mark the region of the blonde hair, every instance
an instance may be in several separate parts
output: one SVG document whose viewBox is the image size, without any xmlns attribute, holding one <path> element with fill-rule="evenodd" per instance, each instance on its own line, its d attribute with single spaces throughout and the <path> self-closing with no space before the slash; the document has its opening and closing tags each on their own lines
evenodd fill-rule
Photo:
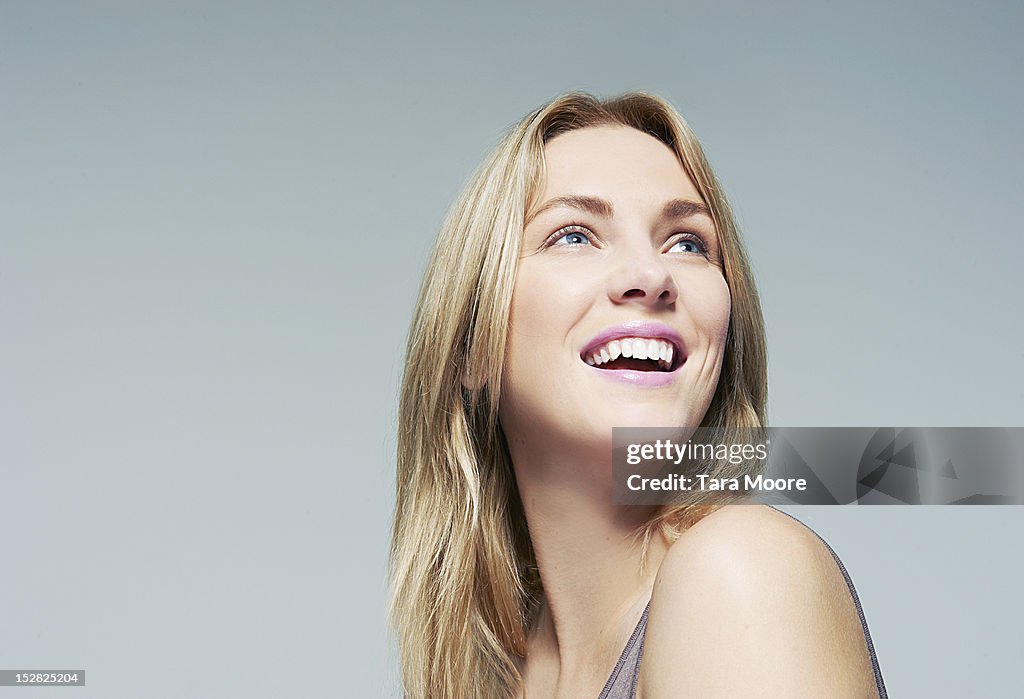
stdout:
<svg viewBox="0 0 1024 699">
<path fill-rule="evenodd" d="M 723 270 L 733 302 L 721 376 L 703 423 L 730 432 L 763 425 L 768 377 L 763 322 L 752 274 L 727 201 L 696 138 L 680 115 L 665 100 L 637 92 L 608 100 L 571 92 L 534 111 L 511 129 L 473 177 L 448 214 L 429 260 L 410 332 L 398 416 L 397 495 L 391 547 L 392 621 L 398 636 L 405 696 L 420 699 L 514 696 L 520 683 L 517 661 L 526 655 L 526 637 L 541 587 L 510 458 L 497 417 L 509 311 L 525 217 L 540 195 L 545 169 L 544 144 L 561 133 L 597 125 L 625 125 L 654 136 L 674 151 L 711 212 L 723 253 Z M 660 531 L 672 539 L 714 506 L 709 502 L 693 502 L 662 508 L 643 534 Z"/>
</svg>

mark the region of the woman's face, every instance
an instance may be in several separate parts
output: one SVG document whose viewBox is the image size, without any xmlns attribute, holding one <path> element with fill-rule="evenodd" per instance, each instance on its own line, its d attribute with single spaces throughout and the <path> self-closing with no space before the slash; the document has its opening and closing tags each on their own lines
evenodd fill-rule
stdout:
<svg viewBox="0 0 1024 699">
<path fill-rule="evenodd" d="M 723 358 L 731 307 L 730 293 L 722 272 L 721 251 L 715 228 L 699 194 L 671 149 L 653 137 L 628 127 L 604 126 L 575 130 L 555 137 L 545 147 L 547 178 L 537 206 L 527 216 L 513 296 L 499 412 L 503 428 L 513 448 L 575 451 L 582 445 L 608 444 L 615 426 L 694 426 L 700 423 L 714 394 Z"/>
</svg>

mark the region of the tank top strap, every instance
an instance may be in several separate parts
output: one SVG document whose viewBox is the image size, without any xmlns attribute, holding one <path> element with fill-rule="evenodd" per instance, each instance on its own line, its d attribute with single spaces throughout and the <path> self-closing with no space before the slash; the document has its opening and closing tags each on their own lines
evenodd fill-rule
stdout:
<svg viewBox="0 0 1024 699">
<path fill-rule="evenodd" d="M 649 600 L 642 614 L 603 689 L 597 699 L 633 699 L 639 677 L 639 668 L 643 652 L 644 642 L 650 606 Z"/>
<path fill-rule="evenodd" d="M 794 516 L 773 506 L 769 505 L 774 510 L 785 515 L 813 533 L 831 554 L 839 569 L 845 581 L 857 612 L 868 651 L 879 699 L 887 699 L 887 692 L 881 672 L 876 653 L 863 609 L 851 577 L 841 559 L 828 542 L 813 529 Z"/>
</svg>

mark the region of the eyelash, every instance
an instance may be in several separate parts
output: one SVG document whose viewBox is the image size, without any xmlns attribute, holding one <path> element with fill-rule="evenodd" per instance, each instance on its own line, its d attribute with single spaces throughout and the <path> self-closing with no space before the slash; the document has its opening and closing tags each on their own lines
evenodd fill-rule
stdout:
<svg viewBox="0 0 1024 699">
<path fill-rule="evenodd" d="M 687 232 L 682 234 L 673 241 L 672 247 L 683 241 L 693 242 L 698 248 L 698 253 L 706 257 L 709 255 L 709 247 L 705 242 L 702 237 L 694 233 Z"/>
<path fill-rule="evenodd" d="M 558 229 L 547 238 L 543 247 L 551 247 L 567 235 L 575 233 L 584 236 L 593 244 L 595 235 L 592 231 L 580 224 L 569 224 Z M 685 240 L 696 244 L 699 249 L 698 254 L 708 256 L 709 252 L 709 247 L 702 237 L 694 233 L 688 232 L 680 234 L 672 243 L 672 247 Z"/>
<path fill-rule="evenodd" d="M 549 247 L 555 244 L 559 240 L 567 235 L 574 233 L 582 235 L 588 239 L 592 244 L 595 236 L 589 229 L 579 224 L 570 224 L 560 228 L 550 235 L 544 243 L 544 247 Z"/>
</svg>

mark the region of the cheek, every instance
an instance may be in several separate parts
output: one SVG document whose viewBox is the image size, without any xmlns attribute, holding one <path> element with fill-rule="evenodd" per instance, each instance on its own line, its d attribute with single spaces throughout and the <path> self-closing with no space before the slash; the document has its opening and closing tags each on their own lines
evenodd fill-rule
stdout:
<svg viewBox="0 0 1024 699">
<path fill-rule="evenodd" d="M 558 292 L 550 280 L 522 268 L 517 275 L 509 314 L 499 407 L 499 414 L 508 439 L 528 432 L 545 409 L 551 407 L 550 385 L 558 377 L 551 368 L 552 362 L 542 360 L 557 347 L 557 328 L 565 325 L 559 319 L 560 305 L 552 302 Z"/>
<path fill-rule="evenodd" d="M 564 344 L 573 324 L 585 310 L 586 286 L 569 269 L 557 274 L 548 270 L 543 265 L 522 263 L 517 276 L 510 310 L 508 334 L 508 354 L 518 353 L 522 349 L 532 350 L 535 343 L 537 351 L 551 351 Z"/>
<path fill-rule="evenodd" d="M 550 280 L 533 273 L 529 269 L 521 270 L 516 279 L 509 316 L 503 380 L 506 387 L 511 388 L 538 378 L 537 374 L 544 374 L 545 363 L 537 360 L 542 353 L 550 352 L 555 330 L 560 324 L 558 320 L 559 305 L 551 302 L 559 293 Z"/>
<path fill-rule="evenodd" d="M 711 348 L 721 353 L 726 342 L 731 314 L 731 292 L 722 274 L 714 273 L 701 279 L 691 295 L 688 305 L 691 316 Z"/>
</svg>

